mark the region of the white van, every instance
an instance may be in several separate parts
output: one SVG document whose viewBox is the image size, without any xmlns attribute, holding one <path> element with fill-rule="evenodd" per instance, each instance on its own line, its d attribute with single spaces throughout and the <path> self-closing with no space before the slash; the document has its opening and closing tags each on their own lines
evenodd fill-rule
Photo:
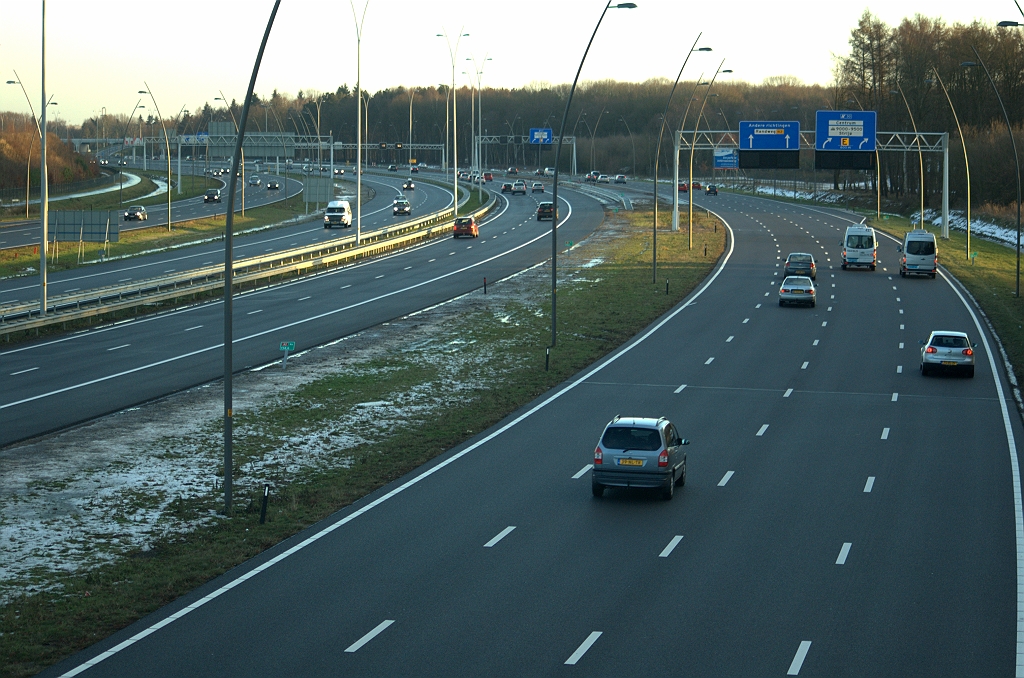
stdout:
<svg viewBox="0 0 1024 678">
<path fill-rule="evenodd" d="M 324 227 L 329 229 L 336 225 L 343 227 L 350 227 L 352 223 L 352 215 L 350 205 L 348 201 L 341 200 L 328 202 L 324 217 Z"/>
<path fill-rule="evenodd" d="M 937 246 L 934 234 L 922 229 L 915 229 L 906 234 L 903 244 L 898 246 L 898 250 L 902 255 L 900 259 L 900 277 L 905 277 L 910 274 L 917 274 L 930 275 L 934 280 L 937 272 Z"/>
<path fill-rule="evenodd" d="M 555 170 L 553 167 L 545 167 L 543 173 L 544 176 L 554 176 Z"/>
<path fill-rule="evenodd" d="M 874 272 L 877 262 L 877 242 L 874 230 L 861 224 L 848 227 L 844 239 L 840 244 L 842 248 L 842 261 L 841 268 L 845 271 L 848 267 L 857 266 L 865 266 Z"/>
</svg>

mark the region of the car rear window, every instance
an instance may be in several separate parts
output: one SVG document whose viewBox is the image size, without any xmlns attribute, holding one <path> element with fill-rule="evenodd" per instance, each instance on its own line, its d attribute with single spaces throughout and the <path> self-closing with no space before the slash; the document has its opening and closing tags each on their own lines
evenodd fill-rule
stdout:
<svg viewBox="0 0 1024 678">
<path fill-rule="evenodd" d="M 907 241 L 906 253 L 910 255 L 933 255 L 935 252 L 935 244 L 933 241 L 915 240 Z"/>
<path fill-rule="evenodd" d="M 869 235 L 848 235 L 846 243 L 847 248 L 866 249 L 870 249 L 874 247 L 873 238 Z"/>
<path fill-rule="evenodd" d="M 607 449 L 627 449 L 645 451 L 654 451 L 661 448 L 661 437 L 659 431 L 655 429 L 618 426 L 620 427 L 611 427 L 607 429 L 602 440 L 602 445 Z"/>
<path fill-rule="evenodd" d="M 939 336 L 934 337 L 931 343 L 934 346 L 948 348 L 968 348 L 968 342 L 966 338 L 958 336 L 939 335 Z"/>
<path fill-rule="evenodd" d="M 462 218 L 457 218 L 455 223 L 460 226 L 469 225 L 471 224 L 471 218 L 464 217 Z"/>
<path fill-rule="evenodd" d="M 796 262 L 810 263 L 812 261 L 812 257 L 807 254 L 793 254 L 789 256 L 789 260 L 791 263 Z"/>
</svg>

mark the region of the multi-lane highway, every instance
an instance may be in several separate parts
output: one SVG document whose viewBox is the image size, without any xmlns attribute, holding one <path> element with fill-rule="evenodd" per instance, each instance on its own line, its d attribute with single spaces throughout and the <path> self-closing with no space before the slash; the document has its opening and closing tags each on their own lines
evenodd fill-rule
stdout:
<svg viewBox="0 0 1024 678">
<path fill-rule="evenodd" d="M 278 358 L 280 341 L 295 341 L 298 350 L 329 341 L 453 297 L 481 286 L 485 277 L 494 281 L 545 260 L 550 255 L 550 226 L 535 219 L 538 198 L 521 196 L 501 200 L 498 209 L 481 224 L 479 239 L 441 238 L 418 247 L 238 297 L 234 308 L 235 364 L 239 370 Z M 222 375 L 222 304 L 209 303 L 154 317 L 0 351 L 3 379 L 0 383 L 0 445 L 57 429 L 217 378 Z M 108 264 L 56 278 L 49 286 L 53 293 L 217 262 L 221 249 L 215 244 Z M 325 231 L 316 220 L 236 241 L 239 256 L 292 247 L 328 237 L 349 237 L 350 229 Z M 363 228 L 371 231 L 409 218 L 392 216 L 391 197 L 401 191 L 402 176 L 364 177 L 376 190 L 376 198 L 364 205 Z M 566 240 L 579 241 L 599 225 L 604 215 L 594 199 L 566 192 L 567 220 L 560 228 Z M 444 188 L 419 182 L 415 190 L 406 192 L 414 206 L 412 218 L 451 205 L 451 193 Z M 30 284 L 5 294 L 35 294 Z"/>
<path fill-rule="evenodd" d="M 726 194 L 706 202 L 732 226 L 728 251 L 715 272 L 687 301 L 612 356 L 453 451 L 60 665 L 45 675 L 225 675 L 569 675 L 860 676 L 1011 675 L 1021 663 L 1017 644 L 1021 523 L 1015 440 L 1023 435 L 993 338 L 956 285 L 947 278 L 904 280 L 897 275 L 895 243 L 883 238 L 876 272 L 839 270 L 838 243 L 851 218 L 839 212 Z M 314 303 L 329 319 L 357 312 L 363 325 L 388 314 L 357 310 L 352 306 L 417 287 L 424 304 L 440 271 L 469 285 L 488 271 L 489 257 L 539 230 L 512 201 L 472 242 L 439 242 L 381 261 L 238 300 L 240 318 L 267 308 L 272 297 L 295 309 Z M 589 466 L 601 428 L 615 415 L 668 416 L 690 441 L 687 482 L 670 503 L 649 491 L 609 490 L 601 500 L 590 495 Z M 976 378 L 924 378 L 918 373 L 918 342 L 934 329 L 964 329 L 978 344 Z M 781 263 L 790 251 L 813 252 L 820 261 L 817 308 L 777 307 Z M 325 336 L 319 322 L 281 311 L 267 340 Z M 216 324 L 217 308 L 210 305 L 171 328 L 154 319 L 142 345 L 163 335 L 185 339 L 183 324 Z M 63 347 L 76 361 L 126 342 L 114 329 L 79 346 L 74 338 Z M 242 363 L 261 359 L 253 327 L 240 331 Z M 566 228 L 582 230 L 592 206 L 568 192 L 574 210 Z M 125 348 L 125 370 L 161 359 L 146 347 L 136 355 Z M 199 375 L 214 373 L 217 357 L 199 353 L 192 364 Z M 75 402 L 54 396 L 36 405 L 58 413 Z M 165 382 L 171 377 L 152 370 L 132 379 Z M 213 334 L 190 345 L 216 346 Z"/>
</svg>

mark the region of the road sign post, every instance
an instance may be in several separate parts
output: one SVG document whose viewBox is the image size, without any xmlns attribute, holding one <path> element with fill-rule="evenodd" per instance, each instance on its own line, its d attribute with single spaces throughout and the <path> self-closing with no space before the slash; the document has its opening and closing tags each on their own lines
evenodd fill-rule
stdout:
<svg viewBox="0 0 1024 678">
<path fill-rule="evenodd" d="M 294 352 L 295 346 L 295 341 L 284 341 L 280 343 L 280 349 L 283 353 L 282 364 L 282 369 L 286 369 L 287 362 L 287 358 L 290 352 Z"/>
</svg>

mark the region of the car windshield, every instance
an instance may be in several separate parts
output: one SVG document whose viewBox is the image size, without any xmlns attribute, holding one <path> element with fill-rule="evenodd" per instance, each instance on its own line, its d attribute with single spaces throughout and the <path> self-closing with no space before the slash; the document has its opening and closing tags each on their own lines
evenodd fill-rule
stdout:
<svg viewBox="0 0 1024 678">
<path fill-rule="evenodd" d="M 811 263 L 812 259 L 811 255 L 807 254 L 794 254 L 789 256 L 789 263 Z"/>
<path fill-rule="evenodd" d="M 933 337 L 931 344 L 933 346 L 948 348 L 968 348 L 968 342 L 966 338 L 959 336 L 940 335 Z"/>
<path fill-rule="evenodd" d="M 846 247 L 858 249 L 871 249 L 874 247 L 873 238 L 869 235 L 847 235 Z"/>
<path fill-rule="evenodd" d="M 326 211 L 329 214 L 335 214 L 342 213 L 344 212 L 344 208 L 338 207 L 328 207 Z"/>
<path fill-rule="evenodd" d="M 661 448 L 661 436 L 657 429 L 618 426 L 608 428 L 605 433 L 601 444 L 607 449 L 654 451 Z"/>
<path fill-rule="evenodd" d="M 917 240 L 912 240 L 907 242 L 906 253 L 910 255 L 933 255 L 935 252 L 935 244 L 933 241 Z"/>
</svg>

